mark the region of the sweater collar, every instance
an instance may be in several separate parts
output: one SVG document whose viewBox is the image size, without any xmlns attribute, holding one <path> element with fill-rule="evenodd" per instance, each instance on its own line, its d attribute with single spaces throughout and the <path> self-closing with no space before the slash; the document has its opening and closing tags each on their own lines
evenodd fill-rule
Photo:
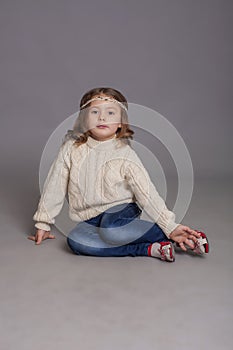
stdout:
<svg viewBox="0 0 233 350">
<path fill-rule="evenodd" d="M 118 143 L 119 140 L 116 137 L 116 133 L 113 138 L 104 141 L 100 141 L 95 139 L 89 135 L 86 143 L 90 148 L 94 148 L 99 151 L 99 150 L 108 151 L 114 149 Z"/>
</svg>

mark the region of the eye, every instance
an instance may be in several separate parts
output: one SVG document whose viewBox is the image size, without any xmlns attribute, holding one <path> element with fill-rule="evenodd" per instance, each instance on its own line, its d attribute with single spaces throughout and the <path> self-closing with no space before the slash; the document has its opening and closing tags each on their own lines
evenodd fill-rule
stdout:
<svg viewBox="0 0 233 350">
<path fill-rule="evenodd" d="M 116 114 L 112 111 L 109 111 L 110 116 L 111 115 L 113 115 Z"/>
<path fill-rule="evenodd" d="M 92 109 L 91 114 L 97 114 L 99 112 L 97 110 L 93 110 Z"/>
</svg>

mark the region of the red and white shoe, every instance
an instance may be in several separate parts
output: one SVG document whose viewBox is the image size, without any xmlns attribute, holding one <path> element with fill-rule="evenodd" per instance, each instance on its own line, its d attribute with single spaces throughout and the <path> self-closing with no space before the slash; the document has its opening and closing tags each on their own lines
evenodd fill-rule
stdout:
<svg viewBox="0 0 233 350">
<path fill-rule="evenodd" d="M 198 238 L 196 243 L 194 243 L 195 246 L 193 250 L 195 253 L 200 254 L 209 253 L 209 243 L 206 234 L 200 231 L 197 230 L 195 231 L 201 234 L 200 238 Z"/>
<path fill-rule="evenodd" d="M 158 258 L 159 258 L 164 261 L 173 262 L 175 261 L 175 251 L 173 245 L 170 241 L 166 241 L 168 242 L 156 242 L 152 244 L 148 247 L 148 255 L 151 256 Z"/>
</svg>

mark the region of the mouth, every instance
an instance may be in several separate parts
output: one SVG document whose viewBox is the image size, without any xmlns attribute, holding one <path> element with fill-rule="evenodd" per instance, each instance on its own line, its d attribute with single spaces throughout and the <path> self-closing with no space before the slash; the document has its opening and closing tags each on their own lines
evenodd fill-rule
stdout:
<svg viewBox="0 0 233 350">
<path fill-rule="evenodd" d="M 97 128 L 108 128 L 108 126 L 106 125 L 99 124 L 101 125 L 97 125 Z"/>
</svg>

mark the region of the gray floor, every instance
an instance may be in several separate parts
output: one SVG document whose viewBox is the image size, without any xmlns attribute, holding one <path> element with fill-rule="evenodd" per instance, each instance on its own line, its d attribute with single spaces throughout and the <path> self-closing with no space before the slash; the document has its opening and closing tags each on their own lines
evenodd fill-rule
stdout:
<svg viewBox="0 0 233 350">
<path fill-rule="evenodd" d="M 202 228 L 208 235 L 211 243 L 211 253 L 205 257 L 197 257 L 190 254 L 177 253 L 176 263 L 166 263 L 153 258 L 142 257 L 104 258 L 73 255 L 66 245 L 65 237 L 54 230 L 57 238 L 53 240 L 46 240 L 39 247 L 27 238 L 34 208 L 30 208 L 35 183 L 27 185 L 19 171 L 17 183 L 10 179 L 11 194 L 4 188 L 1 194 L 1 252 L 0 256 L 1 280 L 1 350 L 73 349 L 91 350 L 140 349 L 232 349 L 233 340 L 232 293 L 232 204 L 232 181 L 219 179 L 196 181 L 192 202 L 183 223 L 192 227 Z"/>
</svg>

